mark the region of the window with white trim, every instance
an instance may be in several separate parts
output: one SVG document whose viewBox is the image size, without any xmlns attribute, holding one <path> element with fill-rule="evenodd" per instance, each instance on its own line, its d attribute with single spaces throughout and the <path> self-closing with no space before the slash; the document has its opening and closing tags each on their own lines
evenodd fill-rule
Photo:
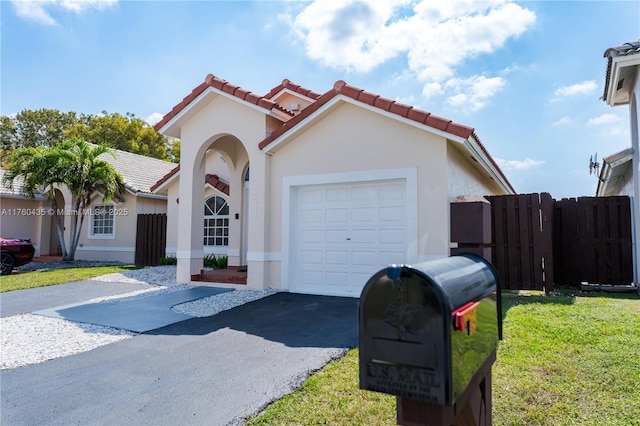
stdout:
<svg viewBox="0 0 640 426">
<path fill-rule="evenodd" d="M 213 196 L 205 199 L 204 226 L 204 246 L 228 246 L 229 226 L 229 208 L 226 200 L 219 196 Z"/>
<path fill-rule="evenodd" d="M 109 237 L 114 236 L 115 220 L 114 209 L 114 205 L 98 205 L 93 207 L 91 218 L 91 232 L 92 236 L 96 236 Z"/>
</svg>

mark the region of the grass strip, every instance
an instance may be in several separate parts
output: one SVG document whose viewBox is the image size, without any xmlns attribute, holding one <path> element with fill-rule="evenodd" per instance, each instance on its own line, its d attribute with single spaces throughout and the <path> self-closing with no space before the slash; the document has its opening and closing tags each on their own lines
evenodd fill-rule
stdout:
<svg viewBox="0 0 640 426">
<path fill-rule="evenodd" d="M 514 296 L 503 298 L 504 317 L 504 340 L 499 343 L 497 361 L 493 368 L 493 425 L 609 425 L 640 426 L 640 301 L 637 295 L 586 293 L 573 294 L 572 290 L 561 290 L 558 294 Z M 273 403 L 261 413 L 247 421 L 248 425 L 396 425 L 395 397 L 358 389 L 358 348 L 349 351 L 344 358 L 333 362 L 311 377 L 296 391 Z"/>
<path fill-rule="evenodd" d="M 16 273 L 0 277 L 0 292 L 4 292 L 32 288 L 54 285 L 64 283 L 92 278 L 101 275 L 112 273 L 129 271 L 138 268 L 132 265 L 114 265 L 110 266 L 101 266 L 81 268 L 73 268 L 42 271 L 37 271 L 21 273 Z"/>
</svg>

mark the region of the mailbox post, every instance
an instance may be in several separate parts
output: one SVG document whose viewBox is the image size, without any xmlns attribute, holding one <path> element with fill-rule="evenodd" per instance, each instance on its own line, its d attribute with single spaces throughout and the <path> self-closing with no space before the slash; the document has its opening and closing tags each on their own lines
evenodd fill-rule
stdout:
<svg viewBox="0 0 640 426">
<path fill-rule="evenodd" d="M 498 321 L 497 292 L 499 288 L 497 274 L 487 261 L 475 255 L 464 254 L 422 263 L 414 266 L 393 265 L 373 275 L 362 290 L 359 306 L 359 388 L 396 395 L 398 425 L 491 425 L 491 367 L 495 361 L 498 338 Z"/>
</svg>

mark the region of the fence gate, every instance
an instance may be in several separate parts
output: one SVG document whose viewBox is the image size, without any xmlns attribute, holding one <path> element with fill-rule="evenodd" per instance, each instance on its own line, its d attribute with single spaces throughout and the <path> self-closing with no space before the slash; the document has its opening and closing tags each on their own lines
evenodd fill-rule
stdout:
<svg viewBox="0 0 640 426">
<path fill-rule="evenodd" d="M 633 282 L 633 261 L 631 229 L 631 213 L 630 198 L 625 196 L 615 196 L 611 197 L 582 197 L 556 201 L 554 212 L 554 256 L 556 276 L 556 283 L 575 286 L 585 282 L 595 284 L 628 284 Z"/>
<path fill-rule="evenodd" d="M 496 196 L 485 197 L 491 202 L 492 218 L 492 262 L 501 278 L 501 285 L 502 289 L 519 290 L 543 290 L 547 292 L 553 291 L 554 285 L 553 250 L 553 207 L 554 201 L 549 193 Z"/>
<path fill-rule="evenodd" d="M 136 266 L 154 266 L 158 265 L 161 258 L 165 255 L 166 242 L 167 214 L 138 214 L 137 219 L 136 248 L 135 246 L 135 262 Z"/>
</svg>

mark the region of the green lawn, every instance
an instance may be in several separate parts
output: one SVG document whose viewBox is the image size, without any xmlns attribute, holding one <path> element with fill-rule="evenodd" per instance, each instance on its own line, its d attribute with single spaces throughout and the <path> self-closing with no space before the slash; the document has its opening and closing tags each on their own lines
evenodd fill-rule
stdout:
<svg viewBox="0 0 640 426">
<path fill-rule="evenodd" d="M 493 369 L 493 425 L 618 425 L 623 426 L 640 425 L 640 301 L 637 295 L 612 295 L 600 293 L 572 295 L 570 291 L 563 291 L 559 294 L 505 297 L 503 302 L 504 312 L 504 340 L 499 343 L 497 361 Z M 358 389 L 358 366 L 357 349 L 352 349 L 343 359 L 333 362 L 304 382 L 300 389 L 270 405 L 262 414 L 248 421 L 247 425 L 395 425 L 395 401 L 393 397 Z"/>
<path fill-rule="evenodd" d="M 0 276 L 0 292 L 54 285 L 74 281 L 92 278 L 101 275 L 117 272 L 124 272 L 138 268 L 132 265 L 114 265 L 112 266 L 103 266 L 80 268 L 75 268 L 19 273 L 14 273 L 10 275 Z"/>
</svg>

